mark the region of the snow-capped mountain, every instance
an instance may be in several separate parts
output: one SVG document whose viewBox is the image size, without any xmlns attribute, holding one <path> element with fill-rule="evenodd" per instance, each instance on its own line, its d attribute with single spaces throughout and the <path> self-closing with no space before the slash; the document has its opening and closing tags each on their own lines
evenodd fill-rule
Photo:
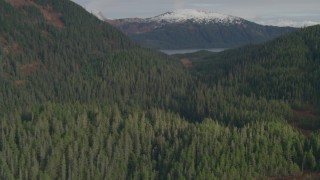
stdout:
<svg viewBox="0 0 320 180">
<path fill-rule="evenodd" d="M 179 9 L 181 10 L 177 10 L 169 12 L 150 18 L 147 19 L 147 21 L 167 22 L 170 23 L 182 23 L 187 21 L 191 21 L 195 23 L 241 23 L 241 18 L 223 14 L 212 12 L 199 10 L 189 9 Z"/>
<path fill-rule="evenodd" d="M 295 28 L 269 26 L 265 26 L 254 23 L 238 17 L 207 11 L 188 9 L 182 9 L 169 12 L 154 17 L 146 18 L 131 18 L 111 20 L 105 20 L 125 33 L 133 40 L 139 43 L 143 46 L 151 48 L 168 49 L 199 48 L 228 48 L 250 43 L 255 43 L 265 41 L 295 30 Z"/>
</svg>

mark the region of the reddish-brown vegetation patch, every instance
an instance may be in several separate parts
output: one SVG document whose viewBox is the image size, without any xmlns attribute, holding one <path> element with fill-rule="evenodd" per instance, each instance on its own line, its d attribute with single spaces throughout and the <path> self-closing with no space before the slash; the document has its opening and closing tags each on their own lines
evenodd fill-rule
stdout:
<svg viewBox="0 0 320 180">
<path fill-rule="evenodd" d="M 35 62 L 33 63 L 21 65 L 20 69 L 23 74 L 25 75 L 29 75 L 33 73 L 37 70 L 39 63 L 40 62 Z"/>
<path fill-rule="evenodd" d="M 317 117 L 315 113 L 310 110 L 295 110 L 293 111 L 295 115 L 299 117 L 310 118 L 315 118 Z"/>
<path fill-rule="evenodd" d="M 299 174 L 285 177 L 274 177 L 268 179 L 272 180 L 298 180 L 313 179 L 320 179 L 320 173 L 301 173 L 303 174 Z"/>
<path fill-rule="evenodd" d="M 64 23 L 61 21 L 60 16 L 61 18 L 61 14 L 53 11 L 51 7 L 45 7 L 47 8 L 41 7 L 40 10 L 49 24 L 51 24 L 60 29 L 64 28 Z"/>
<path fill-rule="evenodd" d="M 8 1 L 11 5 L 15 7 L 28 6 L 32 6 L 38 8 L 41 12 L 48 23 L 60 29 L 64 28 L 64 23 L 61 21 L 60 16 L 61 18 L 61 13 L 54 12 L 52 9 L 52 7 L 44 7 L 37 4 L 31 0 L 8 0 Z"/>
<path fill-rule="evenodd" d="M 303 109 L 293 109 L 293 114 L 294 116 L 290 123 L 290 125 L 306 136 L 310 136 L 312 133 L 320 128 L 320 116 L 315 113 L 315 108 L 311 106 L 307 106 Z"/>
<path fill-rule="evenodd" d="M 23 51 L 19 44 L 15 42 L 14 42 L 12 43 L 11 44 L 11 49 L 15 54 L 19 53 L 17 54 L 22 53 L 23 53 Z"/>
<path fill-rule="evenodd" d="M 15 54 L 19 54 L 23 53 L 23 51 L 20 45 L 16 42 L 8 42 L 8 40 L 6 38 L 2 37 L 0 37 L 0 45 L 4 53 L 5 54 L 9 54 L 11 52 Z"/>
<path fill-rule="evenodd" d="M 15 83 L 17 86 L 21 86 L 21 85 L 25 84 L 25 80 L 16 80 Z"/>
<path fill-rule="evenodd" d="M 184 58 L 180 60 L 183 65 L 188 68 L 191 68 L 193 65 L 191 60 L 186 58 Z"/>
<path fill-rule="evenodd" d="M 290 123 L 291 126 L 299 131 L 299 132 L 308 137 L 312 135 L 313 131 L 311 130 L 305 129 L 300 126 L 297 122 L 294 122 Z"/>
</svg>

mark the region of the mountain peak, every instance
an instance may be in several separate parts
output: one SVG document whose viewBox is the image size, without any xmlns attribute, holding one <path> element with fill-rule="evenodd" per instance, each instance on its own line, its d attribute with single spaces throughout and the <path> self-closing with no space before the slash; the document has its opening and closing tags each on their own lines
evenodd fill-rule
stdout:
<svg viewBox="0 0 320 180">
<path fill-rule="evenodd" d="M 149 18 L 150 21 L 157 21 L 173 23 L 179 23 L 191 20 L 191 21 L 199 23 L 208 23 L 212 22 L 221 23 L 241 23 L 241 18 L 222 14 L 209 11 L 198 10 L 194 9 L 179 9 L 177 10 L 172 11 L 153 17 L 154 18 Z"/>
</svg>

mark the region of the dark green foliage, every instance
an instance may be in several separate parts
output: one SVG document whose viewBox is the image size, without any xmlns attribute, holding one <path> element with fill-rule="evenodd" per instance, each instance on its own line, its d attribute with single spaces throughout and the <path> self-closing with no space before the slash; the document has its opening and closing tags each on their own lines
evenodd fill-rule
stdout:
<svg viewBox="0 0 320 180">
<path fill-rule="evenodd" d="M 300 164 L 306 169 L 316 169 L 316 161 L 319 143 L 319 135 L 314 135 L 311 142 L 288 125 L 284 123 L 272 121 L 267 122 L 250 124 L 242 128 L 225 127 L 210 119 L 198 124 L 189 123 L 175 114 L 155 109 L 145 112 L 137 110 L 121 115 L 117 106 L 107 107 L 73 105 L 48 104 L 33 108 L 32 112 L 35 118 L 29 122 L 22 122 L 19 117 L 19 112 L 15 112 L 10 116 L 4 116 L 1 120 L 2 125 L 0 129 L 2 133 L 1 143 L 2 147 L 0 175 L 5 178 L 10 177 L 15 179 L 36 178 L 42 179 L 46 177 L 53 179 L 65 177 L 67 179 L 73 178 L 78 179 L 96 178 L 101 179 L 171 179 L 184 178 L 189 179 L 208 178 L 227 179 L 231 178 L 252 179 L 256 177 L 279 176 L 283 176 L 300 172 Z M 87 114 L 94 113 L 94 122 L 92 116 Z"/>
<path fill-rule="evenodd" d="M 318 25 L 263 45 L 246 47 L 214 54 L 208 53 L 194 55 L 194 68 L 190 71 L 184 67 L 174 58 L 146 49 L 139 48 L 120 32 L 86 12 L 80 7 L 69 1 L 36 0 L 37 5 L 14 7 L 4 1 L 0 0 L 0 173 L 0 179 L 213 179 L 252 179 L 291 175 L 305 171 L 320 171 L 320 145 L 319 128 L 315 127 L 309 137 L 305 136 L 286 122 L 296 120 L 305 121 L 292 112 L 311 105 L 313 122 L 319 123 L 319 29 Z M 65 27 L 60 28 L 45 19 L 39 8 L 50 7 L 52 11 L 60 14 L 59 18 Z"/>
<path fill-rule="evenodd" d="M 238 93 L 249 96 L 264 97 L 268 99 L 280 99 L 292 102 L 298 101 L 307 102 L 311 104 L 319 104 L 320 100 L 319 87 L 319 71 L 320 63 L 318 55 L 319 49 L 316 49 L 320 37 L 319 26 L 314 26 L 284 37 L 279 38 L 271 42 L 252 47 L 252 46 L 243 47 L 233 50 L 228 50 L 221 53 L 214 53 L 210 55 L 205 55 L 193 61 L 195 72 L 198 73 L 205 82 L 216 84 L 219 80 L 219 84 L 224 87 L 230 87 Z"/>
</svg>

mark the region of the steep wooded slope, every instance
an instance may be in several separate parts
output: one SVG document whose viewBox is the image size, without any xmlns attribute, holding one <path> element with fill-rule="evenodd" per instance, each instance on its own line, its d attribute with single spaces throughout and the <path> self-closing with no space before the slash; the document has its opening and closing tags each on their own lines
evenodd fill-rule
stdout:
<svg viewBox="0 0 320 180">
<path fill-rule="evenodd" d="M 184 87 L 191 78 L 181 65 L 162 54 L 144 49 L 138 47 L 119 31 L 88 13 L 81 7 L 69 1 L 51 1 L 39 0 L 35 1 L 13 0 L 7 2 L 1 1 L 0 37 L 1 49 L 1 90 L 0 95 L 1 109 L 48 101 L 55 102 L 78 102 L 85 103 L 96 102 L 105 103 L 103 102 L 126 104 L 143 105 L 147 107 L 154 105 L 166 106 L 170 104 L 177 104 L 173 97 L 180 97 L 175 93 L 184 94 Z"/>
</svg>

